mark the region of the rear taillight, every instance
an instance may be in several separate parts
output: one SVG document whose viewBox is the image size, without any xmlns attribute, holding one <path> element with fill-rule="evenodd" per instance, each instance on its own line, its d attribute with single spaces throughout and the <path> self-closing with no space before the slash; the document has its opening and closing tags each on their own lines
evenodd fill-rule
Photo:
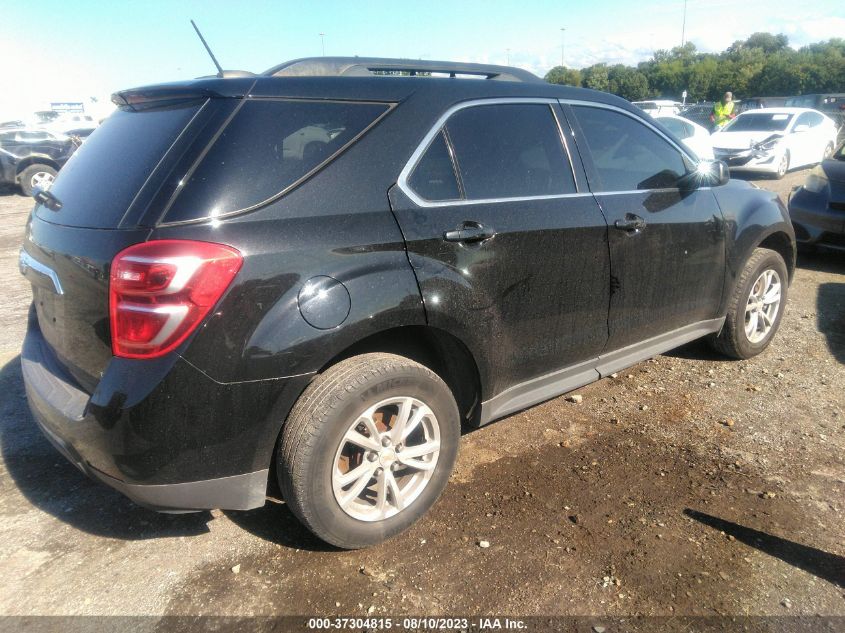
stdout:
<svg viewBox="0 0 845 633">
<path fill-rule="evenodd" d="M 110 280 L 110 317 L 112 349 L 116 356 L 132 358 L 154 358 L 170 352 L 189 336 L 217 302 L 242 266 L 242 255 L 231 247 L 213 243 L 179 240 L 159 240 L 134 245 L 120 252 L 112 262 Z"/>
</svg>

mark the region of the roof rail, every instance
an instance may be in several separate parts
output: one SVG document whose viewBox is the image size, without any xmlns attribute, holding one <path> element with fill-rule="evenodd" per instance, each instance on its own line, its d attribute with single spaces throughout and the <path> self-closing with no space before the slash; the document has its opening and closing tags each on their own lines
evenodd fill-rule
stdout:
<svg viewBox="0 0 845 633">
<path fill-rule="evenodd" d="M 440 61 L 403 59 L 355 57 L 318 57 L 298 59 L 282 63 L 269 69 L 261 74 L 274 77 L 297 76 L 369 76 L 396 72 L 405 73 L 411 76 L 433 73 L 445 74 L 451 77 L 464 76 L 474 76 L 488 79 L 523 82 L 543 82 L 538 76 L 522 69 L 506 66 Z"/>
</svg>

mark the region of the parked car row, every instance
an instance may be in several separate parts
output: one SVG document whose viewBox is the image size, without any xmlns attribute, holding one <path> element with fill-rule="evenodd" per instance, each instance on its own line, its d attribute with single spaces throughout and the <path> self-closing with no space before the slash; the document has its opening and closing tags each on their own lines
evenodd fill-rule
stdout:
<svg viewBox="0 0 845 633">
<path fill-rule="evenodd" d="M 45 129 L 26 127 L 0 128 L 0 185 L 11 186 L 19 186 L 24 195 L 31 196 L 36 188 L 49 189 L 58 172 L 83 141 L 81 137 L 54 133 Z"/>
<path fill-rule="evenodd" d="M 100 125 L 92 116 L 82 113 L 60 113 L 44 111 L 35 113 L 31 120 L 16 119 L 0 122 L 0 186 L 19 186 L 23 194 L 29 196 L 37 188 L 46 189 L 50 187 L 58 172 L 83 141 Z"/>
<path fill-rule="evenodd" d="M 829 157 L 836 147 L 837 127 L 833 120 L 817 111 L 805 108 L 784 108 L 747 110 L 711 136 L 715 157 L 726 162 L 732 170 L 762 172 L 781 178 L 792 168 L 814 165 Z"/>
<path fill-rule="evenodd" d="M 661 114 L 654 117 L 701 158 L 724 160 L 732 171 L 750 171 L 768 174 L 781 179 L 789 169 L 814 165 L 831 156 L 837 144 L 838 126 L 834 120 L 814 109 L 793 107 L 746 109 L 723 128 L 710 135 L 705 127 L 679 115 Z"/>
</svg>

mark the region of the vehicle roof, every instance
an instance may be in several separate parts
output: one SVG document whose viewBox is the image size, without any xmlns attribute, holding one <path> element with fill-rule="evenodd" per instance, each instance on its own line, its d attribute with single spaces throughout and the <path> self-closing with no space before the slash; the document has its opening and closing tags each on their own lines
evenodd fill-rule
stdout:
<svg viewBox="0 0 845 633">
<path fill-rule="evenodd" d="M 611 94 L 588 89 L 550 84 L 544 81 L 532 82 L 504 81 L 439 77 L 387 76 L 303 76 L 286 77 L 256 76 L 252 77 L 205 78 L 147 86 L 121 91 L 113 95 L 113 101 L 118 105 L 126 105 L 137 101 L 162 100 L 196 97 L 270 97 L 312 99 L 401 102 L 413 96 L 453 102 L 464 100 L 503 97 L 525 97 L 578 100 L 603 103 L 638 112 L 628 101 Z"/>
<path fill-rule="evenodd" d="M 424 97 L 440 103 L 499 97 L 524 97 L 581 100 L 608 104 L 639 113 L 628 101 L 613 95 L 588 89 L 550 84 L 527 71 L 514 67 L 442 61 L 344 57 L 295 59 L 273 67 L 261 75 L 240 71 L 224 71 L 223 75 L 141 87 L 115 93 L 111 99 L 118 105 L 130 105 L 137 102 L 198 97 L 269 97 L 400 102 L 414 96 Z M 399 71 L 417 76 L 402 76 L 381 74 Z M 421 76 L 427 73 L 446 76 Z M 468 74 L 478 78 L 465 78 Z"/>
</svg>

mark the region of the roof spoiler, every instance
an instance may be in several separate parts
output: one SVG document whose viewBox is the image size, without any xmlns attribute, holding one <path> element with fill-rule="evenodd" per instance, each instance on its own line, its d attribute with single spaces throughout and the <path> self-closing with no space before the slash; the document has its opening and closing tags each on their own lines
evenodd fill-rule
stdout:
<svg viewBox="0 0 845 633">
<path fill-rule="evenodd" d="M 230 97 L 241 97 L 249 93 L 250 88 L 255 84 L 252 73 L 233 75 L 237 78 L 246 79 L 248 81 L 237 81 L 237 79 L 220 79 L 215 76 L 192 83 L 183 84 L 177 83 L 124 90 L 112 94 L 111 99 L 114 104 L 120 107 L 128 107 L 133 109 L 137 106 L 148 105 L 156 103 L 171 102 L 199 99 Z M 211 82 L 207 79 L 217 79 Z"/>
<path fill-rule="evenodd" d="M 541 78 L 527 71 L 514 67 L 482 64 L 439 61 L 403 59 L 350 57 L 318 57 L 298 59 L 282 63 L 267 70 L 262 75 L 275 77 L 336 76 L 371 76 L 392 73 L 406 73 L 410 76 L 426 75 L 431 73 L 445 74 L 453 78 L 460 76 L 471 76 L 488 79 L 531 83 L 544 82 Z"/>
</svg>

